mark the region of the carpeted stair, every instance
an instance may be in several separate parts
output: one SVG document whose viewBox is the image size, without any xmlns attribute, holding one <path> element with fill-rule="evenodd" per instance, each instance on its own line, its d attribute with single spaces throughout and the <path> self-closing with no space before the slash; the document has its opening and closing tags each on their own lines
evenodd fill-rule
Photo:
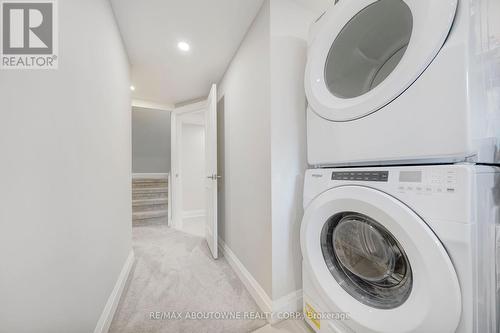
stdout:
<svg viewBox="0 0 500 333">
<path fill-rule="evenodd" d="M 168 176 L 162 177 L 157 176 L 148 178 L 144 177 L 135 177 L 132 181 L 132 190 L 133 196 L 132 200 L 133 210 L 133 222 L 134 226 L 152 223 L 157 223 L 166 224 L 168 219 Z"/>
</svg>

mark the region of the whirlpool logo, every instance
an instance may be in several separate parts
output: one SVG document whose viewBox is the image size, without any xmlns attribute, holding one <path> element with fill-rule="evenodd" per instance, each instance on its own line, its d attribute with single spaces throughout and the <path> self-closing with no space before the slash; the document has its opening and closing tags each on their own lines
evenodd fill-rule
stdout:
<svg viewBox="0 0 500 333">
<path fill-rule="evenodd" d="M 1 2 L 1 14 L 2 24 L 1 59 L 0 68 L 5 69 L 56 69 L 58 65 L 58 42 L 57 19 L 56 0 L 39 0 L 23 1 L 3 0 Z"/>
</svg>

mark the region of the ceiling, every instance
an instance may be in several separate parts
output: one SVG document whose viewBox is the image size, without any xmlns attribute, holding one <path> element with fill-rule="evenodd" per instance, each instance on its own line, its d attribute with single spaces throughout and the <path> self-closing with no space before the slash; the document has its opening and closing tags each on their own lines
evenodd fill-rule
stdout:
<svg viewBox="0 0 500 333">
<path fill-rule="evenodd" d="M 136 89 L 133 93 L 133 98 L 166 105 L 173 105 L 208 95 L 211 84 L 219 81 L 223 75 L 264 0 L 149 0 L 145 1 L 135 0 L 111 0 L 113 7 L 126 47 L 132 67 L 132 83 Z M 178 41 L 187 41 L 191 46 L 191 50 L 185 54 L 177 48 Z"/>
</svg>

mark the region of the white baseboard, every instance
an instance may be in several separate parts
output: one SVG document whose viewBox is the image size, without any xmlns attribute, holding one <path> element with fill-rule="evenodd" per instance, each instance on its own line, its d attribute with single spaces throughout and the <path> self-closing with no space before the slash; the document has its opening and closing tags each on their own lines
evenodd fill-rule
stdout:
<svg viewBox="0 0 500 333">
<path fill-rule="evenodd" d="M 303 292 L 301 288 L 288 294 L 274 301 L 273 302 L 273 313 L 283 313 L 302 312 L 303 300 Z M 274 324 L 282 320 L 277 318 L 277 316 L 273 316 L 272 321 L 271 319 L 271 324 Z"/>
<path fill-rule="evenodd" d="M 262 312 L 274 314 L 288 312 L 302 312 L 302 304 L 303 294 L 302 289 L 294 291 L 278 299 L 273 301 L 257 281 L 220 237 L 218 238 L 219 248 L 228 262 L 242 282 L 259 307 Z M 280 321 L 279 316 L 274 315 L 269 318 L 269 323 L 274 324 Z"/>
<path fill-rule="evenodd" d="M 245 267 L 237 257 L 219 236 L 219 248 L 228 262 L 247 289 L 259 307 L 262 312 L 266 312 L 268 313 L 272 311 L 272 301 L 265 291 Z"/>
<path fill-rule="evenodd" d="M 182 214 L 182 218 L 184 219 L 191 218 L 204 217 L 206 213 L 205 210 L 191 210 L 189 211 L 183 211 Z"/>
<path fill-rule="evenodd" d="M 127 259 L 122 269 L 111 294 L 109 297 L 107 302 L 101 315 L 94 331 L 94 333 L 107 333 L 109 329 L 116 310 L 132 267 L 135 259 L 133 250 L 131 250 Z"/>
</svg>

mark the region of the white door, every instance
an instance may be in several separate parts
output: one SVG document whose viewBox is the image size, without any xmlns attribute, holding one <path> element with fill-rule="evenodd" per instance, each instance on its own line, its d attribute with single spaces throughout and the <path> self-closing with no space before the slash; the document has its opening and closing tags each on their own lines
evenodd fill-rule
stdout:
<svg viewBox="0 0 500 333">
<path fill-rule="evenodd" d="M 219 177 L 217 174 L 217 89 L 215 84 L 213 84 L 207 101 L 207 110 L 205 114 L 205 151 L 206 157 L 205 162 L 206 166 L 205 168 L 207 177 L 205 181 L 206 195 L 206 240 L 214 258 L 218 259 L 218 237 L 217 222 L 218 218 L 217 209 L 217 184 Z"/>
</svg>

